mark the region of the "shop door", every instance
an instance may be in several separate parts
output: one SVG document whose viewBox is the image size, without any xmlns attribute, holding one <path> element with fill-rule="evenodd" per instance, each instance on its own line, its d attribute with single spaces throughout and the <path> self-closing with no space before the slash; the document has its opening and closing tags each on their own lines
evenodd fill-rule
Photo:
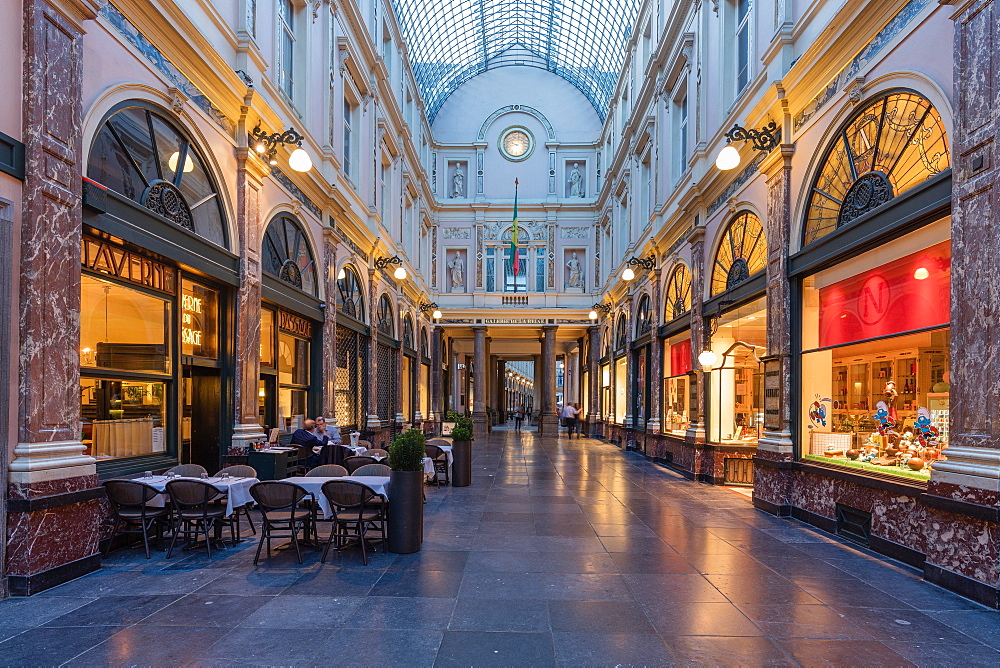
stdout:
<svg viewBox="0 0 1000 668">
<path fill-rule="evenodd" d="M 194 366 L 185 366 L 183 372 L 185 393 L 183 410 L 181 462 L 199 464 L 212 473 L 218 470 L 221 464 L 220 442 L 221 434 L 221 378 L 219 369 Z"/>
</svg>

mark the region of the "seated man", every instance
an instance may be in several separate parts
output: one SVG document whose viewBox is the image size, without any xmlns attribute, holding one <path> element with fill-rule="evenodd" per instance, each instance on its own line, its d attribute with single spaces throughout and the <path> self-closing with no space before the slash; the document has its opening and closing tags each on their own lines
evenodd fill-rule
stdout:
<svg viewBox="0 0 1000 668">
<path fill-rule="evenodd" d="M 313 448 L 313 454 L 309 457 L 308 464 L 308 468 L 313 468 L 318 461 L 318 455 L 316 449 L 320 448 L 328 443 L 329 437 L 325 435 L 319 436 L 315 433 L 316 423 L 312 420 L 305 420 L 301 429 L 297 429 L 293 434 L 290 441 L 290 445 L 295 446 L 309 446 Z"/>
</svg>

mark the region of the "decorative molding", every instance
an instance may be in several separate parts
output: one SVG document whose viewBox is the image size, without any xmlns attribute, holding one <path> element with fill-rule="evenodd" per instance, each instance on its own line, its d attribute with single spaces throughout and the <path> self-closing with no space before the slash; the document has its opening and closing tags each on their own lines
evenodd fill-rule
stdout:
<svg viewBox="0 0 1000 668">
<path fill-rule="evenodd" d="M 759 169 L 760 165 L 766 158 L 768 154 L 760 153 L 729 185 L 708 208 L 708 214 L 712 215 L 726 204 L 738 189 L 742 187 Z"/>
<path fill-rule="evenodd" d="M 561 239 L 588 239 L 590 236 L 590 227 L 563 227 L 561 230 Z"/>
<path fill-rule="evenodd" d="M 110 2 L 101 7 L 100 14 L 135 48 L 171 83 L 176 91 L 184 95 L 194 104 L 200 108 L 221 128 L 231 137 L 235 137 L 236 125 L 217 107 L 172 63 Z"/>
<path fill-rule="evenodd" d="M 920 13 L 933 0 L 910 0 L 866 45 L 800 113 L 793 118 L 793 130 L 797 131 L 813 117 L 839 92 L 858 77 L 861 71 L 871 63 L 876 55 L 894 38 L 902 31 L 904 27 Z M 948 49 L 952 48 L 949 42 Z"/>
<path fill-rule="evenodd" d="M 484 141 L 489 127 L 496 119 L 505 114 L 515 112 L 522 112 L 533 116 L 544 126 L 548 140 L 555 140 L 556 138 L 553 127 L 544 114 L 532 107 L 525 105 L 515 105 L 506 106 L 496 110 L 486 119 L 482 125 L 478 135 L 478 141 Z"/>
<path fill-rule="evenodd" d="M 363 259 L 366 264 L 368 263 L 369 259 L 369 255 L 365 252 L 360 249 L 350 238 L 345 235 L 342 235 L 344 244 L 350 248 L 355 256 Z"/>
<path fill-rule="evenodd" d="M 322 212 L 319 206 L 317 205 L 277 167 L 272 167 L 271 174 L 277 182 L 281 184 L 298 202 L 317 217 L 321 222 L 323 218 Z"/>
<path fill-rule="evenodd" d="M 442 238 L 446 240 L 457 239 L 471 239 L 471 231 L 469 228 L 461 227 L 442 227 Z"/>
</svg>

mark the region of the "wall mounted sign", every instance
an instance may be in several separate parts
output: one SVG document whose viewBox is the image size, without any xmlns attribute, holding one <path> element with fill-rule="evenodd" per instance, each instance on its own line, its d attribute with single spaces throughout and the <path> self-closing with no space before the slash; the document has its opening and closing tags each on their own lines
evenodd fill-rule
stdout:
<svg viewBox="0 0 1000 668">
<path fill-rule="evenodd" d="M 780 357 L 766 357 L 762 360 L 764 373 L 764 430 L 779 433 L 782 429 L 782 366 Z"/>
<path fill-rule="evenodd" d="M 278 310 L 279 320 L 279 329 L 303 338 L 312 338 L 313 334 L 313 326 L 311 322 L 306 319 L 283 310 Z"/>
<path fill-rule="evenodd" d="M 176 269 L 111 244 L 105 240 L 84 236 L 82 240 L 82 249 L 81 256 L 82 266 L 88 270 L 113 276 L 145 287 L 172 294 L 176 292 Z"/>
<path fill-rule="evenodd" d="M 218 295 L 216 291 L 186 280 L 182 284 L 181 307 L 181 332 L 182 354 L 213 359 L 217 357 Z"/>
</svg>

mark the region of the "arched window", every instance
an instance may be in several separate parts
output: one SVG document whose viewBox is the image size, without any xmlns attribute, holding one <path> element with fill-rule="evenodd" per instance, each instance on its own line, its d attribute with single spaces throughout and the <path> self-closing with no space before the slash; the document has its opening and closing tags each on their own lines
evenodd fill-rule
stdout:
<svg viewBox="0 0 1000 668">
<path fill-rule="evenodd" d="M 414 335 L 413 322 L 411 317 L 408 313 L 403 319 L 402 328 L 402 343 L 403 347 L 412 350 L 414 349 Z"/>
<path fill-rule="evenodd" d="M 422 328 L 420 336 L 420 353 L 424 358 L 430 358 L 428 333 L 426 328 Z"/>
<path fill-rule="evenodd" d="M 755 215 L 749 212 L 743 212 L 731 221 L 725 232 L 716 254 L 712 276 L 711 295 L 714 296 L 737 286 L 765 268 L 767 251 L 764 231 L 760 221 Z"/>
<path fill-rule="evenodd" d="M 627 319 L 625 315 L 621 315 L 618 320 L 615 341 L 615 349 L 620 350 L 626 348 L 627 338 Z"/>
<path fill-rule="evenodd" d="M 393 318 L 393 309 L 388 295 L 383 294 L 379 300 L 376 316 L 376 327 L 378 331 L 387 336 L 392 337 L 395 335 Z"/>
<path fill-rule="evenodd" d="M 305 232 L 297 220 L 290 216 L 282 214 L 275 217 L 270 223 L 264 236 L 262 252 L 263 256 L 263 271 L 285 282 L 310 294 L 317 295 L 317 275 L 314 258 Z"/>
<path fill-rule="evenodd" d="M 153 107 L 139 101 L 126 103 L 109 115 L 96 134 L 88 159 L 87 172 L 88 178 L 142 205 L 156 213 L 220 246 L 227 247 L 227 232 L 216 186 L 207 171 L 203 160 L 187 137 Z"/>
<path fill-rule="evenodd" d="M 611 331 L 609 327 L 603 329 L 602 338 L 602 358 L 608 358 L 611 356 L 612 348 Z"/>
<path fill-rule="evenodd" d="M 666 298 L 664 314 L 664 320 L 670 321 L 680 317 L 691 309 L 691 272 L 685 265 L 679 263 L 672 272 L 668 280 L 666 291 Z"/>
<path fill-rule="evenodd" d="M 906 91 L 894 91 L 872 100 L 852 117 L 828 149 L 814 182 L 805 222 L 803 243 L 808 244 L 851 222 L 950 166 L 950 158 L 945 127 L 940 115 L 928 101 L 917 93 Z"/>
<path fill-rule="evenodd" d="M 648 294 L 643 294 L 638 301 L 636 316 L 636 338 L 640 337 L 652 330 L 652 317 L 650 305 L 651 301 Z"/>
<path fill-rule="evenodd" d="M 360 282 L 353 267 L 348 266 L 343 269 L 343 278 L 339 278 L 337 282 L 340 299 L 338 305 L 342 313 L 363 322 L 366 318 L 365 311 L 365 302 Z"/>
</svg>

